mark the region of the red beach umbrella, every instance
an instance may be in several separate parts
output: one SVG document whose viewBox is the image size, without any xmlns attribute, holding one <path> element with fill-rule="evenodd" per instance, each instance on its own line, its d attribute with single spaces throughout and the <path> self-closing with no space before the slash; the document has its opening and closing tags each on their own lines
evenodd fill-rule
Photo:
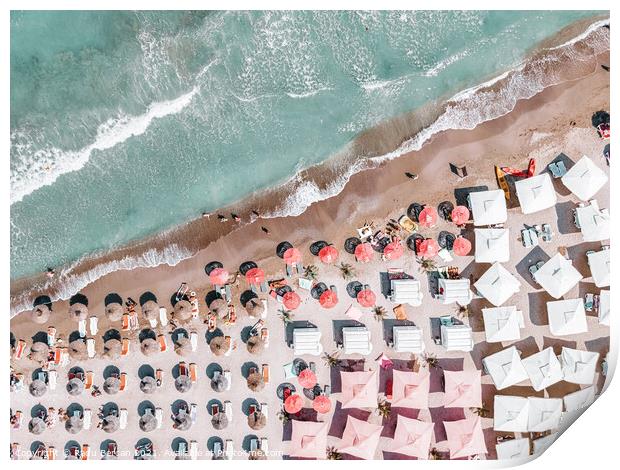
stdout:
<svg viewBox="0 0 620 470">
<path fill-rule="evenodd" d="M 420 243 L 418 250 L 419 255 L 423 258 L 431 258 L 437 255 L 439 250 L 439 246 L 437 242 L 433 239 L 427 238 Z"/>
<path fill-rule="evenodd" d="M 314 372 L 308 368 L 302 370 L 298 376 L 298 380 L 300 385 L 304 388 L 309 389 L 313 387 L 317 384 L 317 380 L 316 376 Z"/>
<path fill-rule="evenodd" d="M 386 245 L 383 253 L 386 259 L 390 260 L 394 260 L 400 258 L 404 253 L 404 249 L 402 244 L 398 241 L 394 241 Z"/>
<path fill-rule="evenodd" d="M 468 221 L 470 217 L 470 213 L 468 208 L 464 206 L 456 206 L 451 213 L 451 218 L 453 223 L 457 225 L 463 225 Z"/>
<path fill-rule="evenodd" d="M 328 264 L 334 263 L 337 259 L 339 254 L 338 250 L 332 245 L 327 245 L 320 250 L 318 254 L 319 257 L 322 262 Z"/>
<path fill-rule="evenodd" d="M 283 303 L 285 307 L 289 310 L 293 310 L 297 308 L 300 304 L 301 300 L 298 294 L 292 291 L 291 291 L 284 293 L 283 299 Z"/>
<path fill-rule="evenodd" d="M 429 227 L 433 227 L 437 222 L 438 218 L 438 214 L 436 210 L 431 206 L 427 206 L 420 212 L 419 217 L 419 222 L 422 226 Z"/>
<path fill-rule="evenodd" d="M 283 257 L 284 261 L 289 265 L 295 264 L 301 262 L 301 254 L 299 250 L 295 248 L 289 248 L 284 252 Z"/>
<path fill-rule="evenodd" d="M 357 295 L 357 302 L 364 307 L 373 307 L 376 302 L 376 297 L 373 291 L 367 288 L 361 290 Z"/>
<path fill-rule="evenodd" d="M 211 271 L 209 276 L 211 283 L 215 285 L 224 285 L 228 283 L 229 275 L 228 271 L 222 268 L 216 268 Z"/>
<path fill-rule="evenodd" d="M 453 250 L 456 255 L 461 256 L 466 256 L 470 252 L 472 247 L 470 241 L 463 237 L 459 235 L 455 240 L 453 244 Z"/>
<path fill-rule="evenodd" d="M 360 244 L 356 246 L 354 254 L 358 262 L 368 262 L 372 260 L 374 255 L 374 251 L 370 243 L 365 242 Z"/>
<path fill-rule="evenodd" d="M 328 413 L 331 409 L 331 402 L 329 398 L 325 395 L 318 395 L 313 401 L 313 409 L 318 413 Z"/>
<path fill-rule="evenodd" d="M 325 308 L 333 308 L 338 303 L 338 299 L 337 295 L 334 291 L 330 290 L 326 290 L 326 291 L 322 293 L 319 299 L 320 305 Z"/>
<path fill-rule="evenodd" d="M 253 268 L 249 270 L 248 270 L 246 274 L 246 278 L 248 282 L 248 283 L 253 284 L 260 285 L 265 279 L 265 274 L 263 270 L 259 268 Z"/>
<path fill-rule="evenodd" d="M 294 414 L 298 413 L 302 409 L 303 405 L 303 399 L 300 395 L 296 394 L 292 394 L 284 401 L 284 408 L 287 413 Z"/>
</svg>

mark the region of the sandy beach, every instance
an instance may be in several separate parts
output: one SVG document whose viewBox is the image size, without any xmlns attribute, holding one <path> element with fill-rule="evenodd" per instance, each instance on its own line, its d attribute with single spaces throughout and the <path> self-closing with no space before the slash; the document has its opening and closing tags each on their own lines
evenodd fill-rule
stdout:
<svg viewBox="0 0 620 470">
<path fill-rule="evenodd" d="M 564 63 L 556 72 L 565 78 L 527 100 L 519 101 L 513 111 L 470 130 L 451 130 L 437 134 L 422 148 L 353 175 L 342 193 L 314 204 L 299 216 L 255 220 L 248 224 L 219 223 L 214 215 L 187 225 L 182 242 L 199 252 L 174 266 L 115 271 L 100 278 L 80 291 L 89 298 L 88 311 L 99 318 L 99 332 L 96 336 L 97 357 L 58 369 L 58 387 L 37 400 L 26 389 L 11 394 L 11 407 L 29 416 L 20 430 L 11 429 L 11 439 L 27 450 L 35 439 L 62 450 L 71 438 L 95 451 L 106 438 L 115 440 L 126 458 L 133 458 L 133 446 L 142 436 L 151 439 L 158 458 L 172 459 L 171 443 L 176 437 L 197 441 L 200 458 L 208 458 L 208 440 L 214 436 L 233 441 L 237 459 L 247 459 L 248 435 L 269 439 L 269 458 L 283 458 L 289 449 L 290 423 L 283 425 L 276 415 L 282 404 L 275 391 L 285 381 L 298 387 L 296 378 L 286 380 L 282 366 L 295 358 L 286 340 L 290 331 L 279 316 L 280 303 L 264 293 L 259 294 L 268 304 L 265 326 L 270 332 L 269 347 L 258 355 L 249 353 L 243 341 L 245 330 L 257 320 L 247 317 L 238 296 L 249 287 L 241 275 L 232 284 L 232 298 L 239 316 L 235 325 L 219 327 L 236 342 L 236 349 L 228 356 L 216 357 L 210 352 L 202 319 L 208 310 L 204 299 L 212 289 L 203 267 L 215 259 L 233 274 L 244 261 L 255 261 L 271 280 L 284 277 L 285 263 L 275 255 L 276 245 L 285 239 L 301 250 L 303 265 L 317 265 L 319 281 L 336 286 L 340 300 L 337 306 L 327 311 L 303 289 L 296 289 L 303 302 L 294 312 L 294 322 L 309 322 L 321 329 L 323 352 L 337 351 L 335 338 L 342 322 L 349 319 L 344 312 L 353 303 L 337 265 L 324 265 L 308 251 L 309 244 L 320 239 L 332 243 L 340 252 L 339 261 L 355 265 L 355 279 L 369 285 L 388 314 L 385 321 L 377 321 L 367 308 L 360 320 L 371 332 L 373 351 L 370 355 L 345 357 L 355 370 L 380 370 L 374 359 L 383 351 L 395 362 L 394 369 L 410 368 L 411 354 L 394 352 L 384 340 L 394 304 L 381 294 L 380 274 L 390 268 L 401 268 L 421 281 L 425 299 L 421 307 L 407 307 L 408 319 L 423 329 L 427 353 L 437 356 L 440 367 L 431 369 L 430 409 L 420 411 L 416 418 L 436 423 L 432 446 L 445 456 L 447 445 L 442 423 L 473 415 L 471 410 L 444 409 L 440 383 L 443 370 L 481 369 L 482 358 L 503 348 L 501 344 L 486 342 L 480 309 L 491 305 L 484 299 L 473 300 L 467 321 L 474 331 L 475 349 L 470 353 L 449 352 L 433 342 L 432 319 L 455 313 L 455 306 L 443 305 L 432 299 L 428 282 L 411 251 L 396 261 L 375 260 L 361 265 L 342 249 L 344 241 L 367 221 L 382 229 L 389 219 L 398 219 L 414 201 L 436 207 L 441 201 L 455 201 L 457 189 L 484 186 L 497 190 L 494 165 L 526 168 L 530 158 L 536 158 L 537 174 L 546 172 L 547 165 L 562 153 L 573 163 L 586 154 L 606 173 L 610 173 L 602 153 L 607 142 L 600 139 L 590 121 L 594 112 L 609 109 L 609 73 L 600 66 L 609 64 L 609 53 L 603 53 L 586 62 Z M 520 280 L 521 290 L 507 303 L 524 312 L 525 326 L 518 347 L 526 357 L 551 345 L 559 355 L 562 345 L 600 353 L 602 359 L 609 350 L 609 329 L 590 314 L 587 319 L 588 333 L 558 339 L 550 334 L 544 304 L 552 298 L 532 282 L 527 266 L 534 260 L 551 258 L 562 245 L 584 279 L 563 297 L 567 299 L 600 292 L 592 282 L 585 252 L 602 244 L 584 243 L 580 232 L 572 225 L 572 212 L 577 200 L 559 181 L 554 181 L 559 203 L 551 208 L 525 216 L 516 204 L 509 205 L 510 261 L 504 266 Z M 146 290 L 155 293 L 159 304 L 171 311 L 170 298 L 183 281 L 198 295 L 201 318 L 184 327 L 199 334 L 198 350 L 183 359 L 172 350 L 148 358 L 140 353 L 137 336 L 149 323 L 140 315 L 140 328 L 122 335 L 131 339 L 131 354 L 113 363 L 129 377 L 127 390 L 114 395 L 68 397 L 65 388 L 68 368 L 77 365 L 94 373 L 95 384 L 102 385 L 104 369 L 113 362 L 102 357 L 103 335 L 108 329 L 120 329 L 120 322 L 109 322 L 103 314 L 105 295 L 114 292 L 137 300 Z M 39 402 L 48 407 L 65 408 L 74 401 L 94 411 L 111 401 L 128 410 L 127 430 L 109 434 L 95 427 L 72 436 L 63 430 L 47 429 L 38 437 L 27 432 L 30 409 Z M 330 422 L 328 445 L 338 447 L 348 414 L 385 426 L 374 458 L 399 458 L 388 451 L 396 423 L 395 414 L 384 420 L 374 411 L 340 409 L 338 368 L 329 368 L 320 357 L 303 357 L 306 362 L 315 361 L 319 385 L 331 384 L 333 408 L 329 413 L 317 416 L 307 399 L 301 419 Z M 31 344 L 31 337 L 53 324 L 65 342 L 78 325 L 68 317 L 68 301 L 53 303 L 53 314 L 46 325 L 34 325 L 26 312 L 11 319 L 11 333 Z M 485 458 L 494 460 L 496 437 L 492 416 L 493 397 L 497 392 L 489 376 L 483 373 L 482 390 L 484 404 L 492 413 L 482 420 L 488 452 Z M 173 430 L 169 407 L 179 398 L 198 405 L 197 423 L 186 431 Z M 189 392 L 181 395 L 175 391 L 171 370 L 180 360 L 197 363 L 198 381 Z M 162 430 L 143 434 L 138 427 L 138 407 L 146 399 L 165 411 Z M 532 250 L 524 248 L 518 237 L 521 227 L 549 223 L 556 236 Z M 220 432 L 212 428 L 207 406 L 211 399 L 230 400 L 233 408 L 232 424 Z M 151 396 L 140 393 L 138 370 L 145 363 L 165 371 L 164 385 Z M 249 390 L 242 375 L 250 363 L 271 365 L 270 382 L 259 392 Z M 219 393 L 212 391 L 207 374 L 213 362 L 232 372 L 232 390 Z M 269 404 L 267 426 L 256 432 L 249 427 L 244 414 L 252 401 Z M 474 263 L 472 254 L 456 258 L 447 265 L 458 267 L 463 276 L 478 279 L 489 265 Z M 545 397 L 561 397 L 580 388 L 562 381 L 546 390 Z M 423 229 L 424 236 L 436 238 L 441 230 L 460 233 L 455 225 L 441 220 L 433 229 Z M 11 364 L 29 379 L 37 364 L 24 358 Z M 271 208 L 264 198 L 260 204 L 233 209 L 247 221 L 252 206 L 267 214 Z M 501 391 L 505 395 L 536 395 L 529 386 L 517 386 Z M 601 207 L 609 207 L 609 184 L 595 195 Z M 467 167 L 468 176 L 461 178 L 451 172 L 449 163 Z M 10 287 L 16 297 L 25 287 L 25 280 Z M 473 228 L 470 223 L 461 233 L 473 242 Z M 380 391 L 385 391 L 388 373 L 380 372 Z M 604 380 L 598 367 L 596 387 L 601 388 Z M 157 332 L 169 336 L 169 328 L 158 327 Z M 406 171 L 419 175 L 415 181 L 405 176 Z M 296 286 L 296 275 L 288 282 Z"/>
</svg>

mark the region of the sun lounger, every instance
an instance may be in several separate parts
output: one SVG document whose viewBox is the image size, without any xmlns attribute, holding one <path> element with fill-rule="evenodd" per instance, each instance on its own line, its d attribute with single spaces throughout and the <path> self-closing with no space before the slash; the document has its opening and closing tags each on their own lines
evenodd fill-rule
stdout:
<svg viewBox="0 0 620 470">
<path fill-rule="evenodd" d="M 263 281 L 260 285 L 260 290 L 262 293 L 266 293 L 268 290 L 268 285 L 266 281 Z"/>
<path fill-rule="evenodd" d="M 269 383 L 270 373 L 269 364 L 262 364 L 262 374 L 264 383 L 267 384 Z"/>
<path fill-rule="evenodd" d="M 168 322 L 167 311 L 165 307 L 160 307 L 159 310 L 159 320 L 162 326 L 164 327 L 168 325 Z"/>
<path fill-rule="evenodd" d="M 130 342 L 128 338 L 124 338 L 122 339 L 121 352 L 121 356 L 125 356 L 128 355 L 130 347 Z"/>
<path fill-rule="evenodd" d="M 561 160 L 557 162 L 551 162 L 548 166 L 548 168 L 554 179 L 556 179 L 560 178 L 566 174 L 566 169 L 564 164 Z"/>
<path fill-rule="evenodd" d="M 190 458 L 195 461 L 198 457 L 198 446 L 196 441 L 195 440 L 191 440 L 189 444 L 189 452 Z"/>
<path fill-rule="evenodd" d="M 94 338 L 88 338 L 86 341 L 87 349 L 87 353 L 89 358 L 94 358 L 95 356 L 95 342 Z"/>
<path fill-rule="evenodd" d="M 55 370 L 49 370 L 48 373 L 48 385 L 51 391 L 56 389 L 57 381 L 57 371 Z"/>
<path fill-rule="evenodd" d="M 323 350 L 323 348 L 320 342 L 321 336 L 321 332 L 316 328 L 310 327 L 312 328 L 295 328 L 293 331 L 293 347 L 295 355 L 303 355 L 305 354 L 317 356 L 321 354 Z"/>
<path fill-rule="evenodd" d="M 179 369 L 179 375 L 181 376 L 185 376 L 189 375 L 188 372 L 188 370 L 185 362 L 184 361 L 180 361 L 178 365 Z"/>
<path fill-rule="evenodd" d="M 98 331 L 98 317 L 92 316 L 89 320 L 89 324 L 90 334 L 92 335 L 96 335 Z"/>
<path fill-rule="evenodd" d="M 90 409 L 86 408 L 85 410 L 84 408 L 83 419 L 83 427 L 85 430 L 89 430 L 91 426 L 92 418 L 92 413 Z"/>
<path fill-rule="evenodd" d="M 160 429 L 162 425 L 163 417 L 163 410 L 159 407 L 155 409 L 155 416 L 157 424 L 157 429 Z"/>
<path fill-rule="evenodd" d="M 284 374 L 284 378 L 287 379 L 291 378 L 296 377 L 296 375 L 293 362 L 288 363 L 283 365 Z"/>
<path fill-rule="evenodd" d="M 268 454 L 269 450 L 269 447 L 268 438 L 264 437 L 260 439 L 260 448 L 263 452 L 264 454 Z"/>
<path fill-rule="evenodd" d="M 233 422 L 232 421 L 233 416 L 232 415 L 233 411 L 231 402 L 229 400 L 225 400 L 227 401 L 224 401 L 224 411 L 226 415 L 228 418 L 229 422 Z"/>
<path fill-rule="evenodd" d="M 56 342 L 56 337 L 57 331 L 55 327 L 51 326 L 50 325 L 47 329 L 47 342 L 49 347 L 52 348 L 55 346 Z"/>
<path fill-rule="evenodd" d="M 120 382 L 119 391 L 124 391 L 126 387 L 127 383 L 127 374 L 124 372 L 122 372 L 120 376 Z"/>
<path fill-rule="evenodd" d="M 192 382 L 192 383 L 196 383 L 197 381 L 197 367 L 195 363 L 190 363 L 189 366 L 189 375 Z"/>
<path fill-rule="evenodd" d="M 161 352 L 165 352 L 167 349 L 167 344 L 166 340 L 165 335 L 161 334 L 159 335 L 158 336 L 158 342 L 159 340 L 160 350 Z"/>
<path fill-rule="evenodd" d="M 367 355 L 371 353 L 373 346 L 371 342 L 369 330 L 365 327 L 342 327 L 343 344 L 344 354 L 356 354 Z"/>
<path fill-rule="evenodd" d="M 20 429 L 23 422 L 23 414 L 20 409 L 15 412 L 15 421 L 13 425 L 13 428 L 16 429 Z"/>
<path fill-rule="evenodd" d="M 262 328 L 260 332 L 260 336 L 263 341 L 265 349 L 269 347 L 269 330 L 266 328 Z"/>
<path fill-rule="evenodd" d="M 190 339 L 193 353 L 197 351 L 198 343 L 198 336 L 197 332 L 193 331 L 190 334 Z"/>
<path fill-rule="evenodd" d="M 260 411 L 267 419 L 269 415 L 269 411 L 268 404 L 264 402 L 260 404 Z"/>
<path fill-rule="evenodd" d="M 258 450 L 259 444 L 259 442 L 257 438 L 252 438 L 250 441 L 250 452 L 252 452 Z"/>
<path fill-rule="evenodd" d="M 18 360 L 21 359 L 26 347 L 26 343 L 24 340 L 20 339 L 17 343 L 15 350 L 14 357 L 14 358 Z"/>
<path fill-rule="evenodd" d="M 93 383 L 93 371 L 88 371 L 86 372 L 85 381 L 85 389 L 88 390 L 92 387 Z"/>
<path fill-rule="evenodd" d="M 551 227 L 548 223 L 546 223 L 542 225 L 542 235 L 543 241 L 548 242 L 552 241 L 553 233 Z"/>
<path fill-rule="evenodd" d="M 126 429 L 128 417 L 128 413 L 126 408 L 121 408 L 119 412 L 119 416 L 120 428 L 122 430 Z"/>
<path fill-rule="evenodd" d="M 223 371 L 223 375 L 227 380 L 227 385 L 226 389 L 227 391 L 231 389 L 232 379 L 232 375 L 230 370 L 225 370 Z"/>
<path fill-rule="evenodd" d="M 81 460 L 88 460 L 89 458 L 89 445 L 87 444 L 83 444 L 81 450 Z"/>
<path fill-rule="evenodd" d="M 80 337 L 83 338 L 86 336 L 87 328 L 87 324 L 86 320 L 80 320 L 78 324 L 78 329 Z"/>
<path fill-rule="evenodd" d="M 189 412 L 192 423 L 195 423 L 197 418 L 197 404 L 193 403 L 191 404 L 190 405 L 190 412 Z"/>
<path fill-rule="evenodd" d="M 56 460 L 57 454 L 56 450 L 54 446 L 49 446 L 47 449 L 47 459 L 50 460 Z"/>
<path fill-rule="evenodd" d="M 225 448 L 224 452 L 225 458 L 230 461 L 233 457 L 234 453 L 233 443 L 232 439 L 227 439 L 225 442 Z"/>
</svg>

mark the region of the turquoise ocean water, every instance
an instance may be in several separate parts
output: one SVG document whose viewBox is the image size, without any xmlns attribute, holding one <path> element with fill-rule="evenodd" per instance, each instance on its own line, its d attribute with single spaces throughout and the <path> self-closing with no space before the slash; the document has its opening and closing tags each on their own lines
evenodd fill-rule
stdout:
<svg viewBox="0 0 620 470">
<path fill-rule="evenodd" d="M 536 44 L 578 19 L 593 16 L 595 12 L 574 11 L 532 12 L 41 12 L 13 12 L 11 16 L 11 278 L 22 277 L 161 231 L 237 200 L 257 190 L 285 182 L 299 170 L 324 161 L 347 145 L 358 133 L 390 117 L 416 109 L 427 102 L 473 86 L 518 64 Z M 287 203 L 302 206 L 311 202 L 312 194 L 301 194 Z M 283 207 L 283 213 L 297 213 L 304 207 Z"/>
</svg>

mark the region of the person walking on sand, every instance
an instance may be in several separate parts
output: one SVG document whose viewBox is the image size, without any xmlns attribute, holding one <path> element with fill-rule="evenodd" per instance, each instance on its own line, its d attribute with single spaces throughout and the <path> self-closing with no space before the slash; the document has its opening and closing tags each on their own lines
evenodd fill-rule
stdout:
<svg viewBox="0 0 620 470">
<path fill-rule="evenodd" d="M 408 172 L 405 172 L 405 175 L 409 178 L 413 180 L 417 180 L 419 175 Z"/>
<path fill-rule="evenodd" d="M 265 234 L 269 235 L 270 233 L 270 232 L 266 227 L 262 226 L 261 229 Z"/>
</svg>

